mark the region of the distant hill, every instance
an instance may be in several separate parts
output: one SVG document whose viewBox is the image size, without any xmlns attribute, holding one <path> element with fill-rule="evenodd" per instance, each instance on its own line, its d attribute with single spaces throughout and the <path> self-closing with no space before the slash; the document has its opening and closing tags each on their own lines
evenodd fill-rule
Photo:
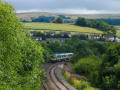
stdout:
<svg viewBox="0 0 120 90">
<path fill-rule="evenodd" d="M 20 19 L 24 19 L 30 21 L 31 21 L 31 18 L 36 18 L 40 16 L 53 16 L 58 17 L 58 15 L 64 15 L 68 17 L 71 17 L 73 19 L 77 19 L 79 17 L 83 17 L 89 19 L 120 19 L 120 14 L 67 14 L 59 13 L 55 13 L 41 12 L 28 12 L 26 13 L 17 13 L 16 16 Z"/>
</svg>

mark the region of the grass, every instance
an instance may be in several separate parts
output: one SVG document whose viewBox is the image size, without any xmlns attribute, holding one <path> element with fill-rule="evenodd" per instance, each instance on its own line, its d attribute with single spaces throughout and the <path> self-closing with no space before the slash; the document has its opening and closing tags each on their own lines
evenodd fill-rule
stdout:
<svg viewBox="0 0 120 90">
<path fill-rule="evenodd" d="M 80 77 L 75 76 L 78 74 L 74 75 L 74 78 L 73 76 L 74 72 L 72 66 L 73 68 L 73 64 L 71 63 L 67 63 L 64 67 L 63 72 L 62 73 L 66 81 L 75 88 L 77 89 L 75 90 L 100 90 L 100 89 L 92 87 L 91 82 L 90 84 L 88 77 L 87 79 L 83 78 L 80 74 Z"/>
<path fill-rule="evenodd" d="M 120 30 L 117 30 L 117 36 L 120 37 Z"/>
<path fill-rule="evenodd" d="M 66 81 L 70 84 L 75 88 L 77 89 L 75 90 L 100 90 L 97 88 L 92 87 L 88 81 L 80 80 L 76 78 L 71 79 L 71 77 L 70 79 L 71 73 L 66 71 L 63 71 L 63 75 Z"/>
<path fill-rule="evenodd" d="M 37 31 L 39 30 L 40 31 L 59 31 L 57 32 L 65 31 L 69 31 L 74 33 L 75 32 L 79 33 L 77 32 L 84 33 L 93 33 L 100 34 L 104 33 L 96 29 L 87 27 L 82 27 L 74 25 L 62 24 L 47 23 L 46 23 L 26 23 L 24 24 L 25 28 L 29 28 L 27 29 L 31 28 L 29 29 Z"/>
</svg>

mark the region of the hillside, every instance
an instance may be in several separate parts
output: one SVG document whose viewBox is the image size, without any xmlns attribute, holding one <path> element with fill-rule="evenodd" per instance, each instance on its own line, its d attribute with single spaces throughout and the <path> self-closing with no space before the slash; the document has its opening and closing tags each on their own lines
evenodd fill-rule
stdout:
<svg viewBox="0 0 120 90">
<path fill-rule="evenodd" d="M 108 18 L 115 19 L 120 19 L 120 14 L 67 14 L 59 13 L 55 13 L 41 12 L 28 12 L 24 13 L 17 13 L 16 15 L 19 19 L 23 19 L 31 21 L 31 18 L 37 18 L 39 16 L 53 16 L 57 17 L 59 15 L 64 15 L 68 17 L 71 17 L 73 19 L 77 19 L 79 17 L 83 17 L 89 19 L 102 19 L 100 18 L 105 19 L 110 19 Z"/>
<path fill-rule="evenodd" d="M 59 32 L 64 31 L 69 31 L 73 33 L 79 33 L 77 32 L 86 33 L 93 33 L 102 34 L 102 32 L 98 30 L 93 28 L 83 27 L 72 25 L 65 24 L 61 24 L 47 23 L 26 23 L 24 24 L 25 28 L 26 28 L 30 30 L 35 30 L 39 31 L 37 30 L 44 31 L 55 31 Z"/>
<path fill-rule="evenodd" d="M 117 35 L 119 38 L 120 36 L 120 26 L 115 26 L 117 30 L 116 36 Z"/>
</svg>

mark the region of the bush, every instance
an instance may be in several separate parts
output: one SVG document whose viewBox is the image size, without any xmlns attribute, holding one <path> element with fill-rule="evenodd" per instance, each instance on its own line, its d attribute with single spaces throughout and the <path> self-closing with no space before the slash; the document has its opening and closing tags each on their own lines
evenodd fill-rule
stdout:
<svg viewBox="0 0 120 90">
<path fill-rule="evenodd" d="M 63 72 L 63 75 L 65 78 L 73 87 L 75 87 L 77 90 L 99 90 L 100 89 L 94 88 L 90 86 L 90 83 L 86 79 L 84 76 L 78 75 L 77 74 L 71 74 L 70 72 L 65 71 Z M 72 76 L 74 75 L 75 77 Z M 77 75 L 77 78 L 76 75 Z M 79 77 L 81 77 L 79 78 Z M 80 78 L 82 78 L 80 79 Z M 83 79 L 84 78 L 84 79 Z"/>
<path fill-rule="evenodd" d="M 101 66 L 101 61 L 97 59 L 97 58 L 93 56 L 93 57 L 84 58 L 80 59 L 76 64 L 75 62 L 74 68 L 73 66 L 74 72 L 75 72 L 82 75 L 86 76 L 93 85 L 98 83 L 99 72 L 100 64 Z"/>
<path fill-rule="evenodd" d="M 70 72 L 64 71 L 63 73 L 63 77 L 64 76 L 66 80 L 70 82 L 71 81 L 70 78 L 71 75 Z"/>
<path fill-rule="evenodd" d="M 73 80 L 72 78 L 73 86 L 78 90 L 83 90 L 89 86 L 89 83 L 86 81 L 77 80 L 75 77 Z"/>
</svg>

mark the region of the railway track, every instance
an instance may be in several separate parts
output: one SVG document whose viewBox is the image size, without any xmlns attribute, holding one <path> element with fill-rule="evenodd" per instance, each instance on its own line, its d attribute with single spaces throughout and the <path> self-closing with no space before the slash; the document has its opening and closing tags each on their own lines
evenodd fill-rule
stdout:
<svg viewBox="0 0 120 90">
<path fill-rule="evenodd" d="M 56 76 L 56 72 L 55 72 L 57 68 L 61 65 L 64 65 L 63 61 L 62 63 L 57 63 L 50 66 L 47 71 L 47 80 L 45 84 L 44 82 L 44 89 L 47 90 L 70 90 L 66 87 L 68 86 L 66 86 L 59 80 L 57 74 Z"/>
</svg>

